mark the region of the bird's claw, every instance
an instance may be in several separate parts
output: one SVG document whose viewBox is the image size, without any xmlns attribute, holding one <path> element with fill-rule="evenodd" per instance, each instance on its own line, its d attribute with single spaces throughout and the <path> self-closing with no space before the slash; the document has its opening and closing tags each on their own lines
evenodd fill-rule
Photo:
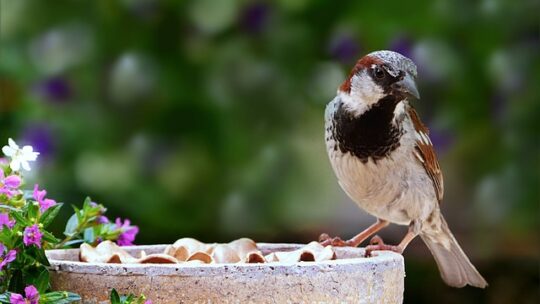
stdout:
<svg viewBox="0 0 540 304">
<path fill-rule="evenodd" d="M 319 237 L 319 242 L 321 243 L 331 238 L 330 237 L 327 233 L 326 235 L 326 233 L 322 233 Z"/>
<path fill-rule="evenodd" d="M 330 245 L 336 247 L 343 247 L 350 246 L 348 241 L 345 241 L 338 237 L 331 238 L 328 234 L 324 233 L 322 234 L 321 234 L 319 238 L 319 242 L 322 246 L 326 246 Z"/>
<path fill-rule="evenodd" d="M 365 257 L 371 257 L 373 251 L 392 251 L 397 253 L 402 254 L 403 250 L 398 246 L 385 244 L 381 237 L 377 235 L 370 240 L 370 245 L 365 248 Z"/>
<path fill-rule="evenodd" d="M 374 235 L 370 241 L 370 245 L 383 245 L 385 244 L 383 240 L 380 236 L 376 235 L 375 236 Z"/>
</svg>

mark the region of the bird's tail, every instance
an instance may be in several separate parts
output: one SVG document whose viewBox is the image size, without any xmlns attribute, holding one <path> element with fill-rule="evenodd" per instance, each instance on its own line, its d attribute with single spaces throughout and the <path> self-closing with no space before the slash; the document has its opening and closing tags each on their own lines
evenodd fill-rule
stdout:
<svg viewBox="0 0 540 304">
<path fill-rule="evenodd" d="M 440 229 L 423 231 L 420 235 L 434 257 L 438 266 L 442 279 L 449 285 L 453 287 L 463 287 L 468 284 L 475 287 L 484 288 L 488 285 L 486 281 L 472 264 L 455 239 L 442 215 L 440 216 L 441 222 Z"/>
</svg>

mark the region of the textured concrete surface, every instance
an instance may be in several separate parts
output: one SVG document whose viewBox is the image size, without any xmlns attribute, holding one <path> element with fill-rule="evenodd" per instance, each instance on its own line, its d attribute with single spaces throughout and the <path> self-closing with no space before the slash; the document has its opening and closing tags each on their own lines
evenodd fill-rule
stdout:
<svg viewBox="0 0 540 304">
<path fill-rule="evenodd" d="M 47 252 L 51 265 L 52 289 L 73 291 L 81 295 L 84 303 L 108 303 L 108 293 L 111 288 L 115 288 L 122 294 L 129 293 L 144 294 L 156 304 L 167 303 L 402 303 L 404 287 L 404 264 L 402 255 L 391 252 L 377 252 L 375 257 L 363 258 L 363 248 L 336 248 L 337 260 L 318 262 L 249 264 L 213 264 L 193 265 L 171 264 L 107 264 L 99 263 L 91 264 L 78 261 L 79 249 L 63 250 L 52 250 Z M 291 244 L 258 244 L 264 254 L 276 251 L 293 250 L 302 246 Z M 131 254 L 137 256 L 142 249 L 149 254 L 163 251 L 166 245 L 125 247 Z"/>
</svg>

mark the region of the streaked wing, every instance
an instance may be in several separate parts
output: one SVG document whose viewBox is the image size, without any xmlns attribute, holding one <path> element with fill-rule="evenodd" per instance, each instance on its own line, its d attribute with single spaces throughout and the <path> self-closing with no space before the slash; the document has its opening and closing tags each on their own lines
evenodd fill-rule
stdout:
<svg viewBox="0 0 540 304">
<path fill-rule="evenodd" d="M 421 121 L 417 113 L 412 106 L 409 106 L 408 111 L 410 117 L 411 117 L 416 133 L 415 135 L 416 139 L 416 145 L 414 153 L 416 157 L 423 165 L 428 175 L 432 180 L 439 203 L 442 201 L 444 192 L 443 176 L 431 141 L 429 138 L 429 130 Z"/>
</svg>

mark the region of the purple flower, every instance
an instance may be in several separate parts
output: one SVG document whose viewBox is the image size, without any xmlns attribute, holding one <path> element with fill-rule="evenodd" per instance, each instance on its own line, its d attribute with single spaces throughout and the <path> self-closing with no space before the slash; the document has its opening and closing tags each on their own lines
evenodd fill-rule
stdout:
<svg viewBox="0 0 540 304">
<path fill-rule="evenodd" d="M 159 1 L 123 1 L 124 5 L 126 5 L 128 9 L 134 16 L 143 20 L 150 20 L 158 15 L 160 10 L 160 5 Z"/>
<path fill-rule="evenodd" d="M 26 298 L 24 298 L 21 294 L 13 293 L 11 294 L 10 299 L 10 303 L 13 304 L 38 304 L 39 298 L 39 293 L 36 288 L 32 285 L 30 285 L 25 288 L 25 294 Z"/>
<path fill-rule="evenodd" d="M 41 122 L 36 122 L 34 123 L 30 123 L 24 127 L 21 137 L 21 142 L 22 142 L 31 146 L 37 151 L 39 151 L 41 156 L 48 157 L 52 155 L 55 151 L 56 141 L 54 135 L 54 131 L 52 126 L 48 124 Z"/>
<path fill-rule="evenodd" d="M 41 242 L 42 236 L 43 234 L 41 233 L 37 224 L 25 228 L 23 238 L 23 242 L 26 246 L 35 245 L 39 248 L 41 248 Z"/>
<path fill-rule="evenodd" d="M 99 203 L 93 202 L 91 202 L 89 203 L 92 208 L 99 208 L 98 212 L 100 213 L 98 214 L 102 214 L 106 212 L 106 208 L 104 206 L 97 204 Z M 107 223 L 109 222 L 107 218 L 107 220 L 106 224 Z"/>
<path fill-rule="evenodd" d="M 359 44 L 356 38 L 352 34 L 348 33 L 340 33 L 331 39 L 329 47 L 329 52 L 332 57 L 336 59 L 342 63 L 348 64 L 354 61 L 359 55 L 361 49 Z"/>
<path fill-rule="evenodd" d="M 102 215 L 97 217 L 96 222 L 99 224 L 106 224 L 110 222 L 108 218 L 105 216 Z"/>
<path fill-rule="evenodd" d="M 12 229 L 15 224 L 15 220 L 10 220 L 9 215 L 5 213 L 0 213 L 0 230 L 2 230 L 5 225 L 8 229 Z"/>
<path fill-rule="evenodd" d="M 509 113 L 509 108 L 508 110 L 509 105 L 508 96 L 499 90 L 499 91 L 492 93 L 490 100 L 490 109 L 491 117 L 495 123 L 499 124 L 503 122 L 506 117 Z"/>
<path fill-rule="evenodd" d="M 264 3 L 254 3 L 245 7 L 242 11 L 240 15 L 240 23 L 243 28 L 247 31 L 251 33 L 256 34 L 262 32 L 267 26 L 270 14 L 270 9 L 268 4 Z"/>
<path fill-rule="evenodd" d="M 154 303 L 150 300 L 147 300 L 143 303 L 146 304 L 152 304 Z"/>
<path fill-rule="evenodd" d="M 412 54 L 413 44 L 411 40 L 405 36 L 397 36 L 397 37 L 393 39 L 390 43 L 389 48 L 391 50 L 399 53 L 407 57 L 411 58 Z"/>
<path fill-rule="evenodd" d="M 39 186 L 36 183 L 34 189 L 33 194 L 33 198 L 39 203 L 40 207 L 40 211 L 43 212 L 49 208 L 55 205 L 56 205 L 56 201 L 51 199 L 45 198 L 45 196 L 47 192 L 44 190 L 39 190 Z"/>
<path fill-rule="evenodd" d="M 8 250 L 7 253 L 4 253 L 5 249 L 6 250 L 5 246 L 1 243 L 0 244 L 0 270 L 1 272 L 3 268 L 16 259 L 16 250 Z"/>
<path fill-rule="evenodd" d="M 21 184 L 21 178 L 17 175 L 10 175 L 6 177 L 4 172 L 1 168 L 0 171 L 0 194 L 4 194 L 9 198 L 10 198 L 18 192 L 18 188 Z"/>
<path fill-rule="evenodd" d="M 36 87 L 36 91 L 48 101 L 55 103 L 63 103 L 69 100 L 73 93 L 72 87 L 66 78 L 57 76 L 46 79 L 38 84 Z"/>
<path fill-rule="evenodd" d="M 439 155 L 443 155 L 453 146 L 455 141 L 454 136 L 450 130 L 446 130 L 434 127 L 431 127 L 429 135 L 438 156 Z"/>
<path fill-rule="evenodd" d="M 133 245 L 133 241 L 135 240 L 136 235 L 139 231 L 139 228 L 136 226 L 130 226 L 130 219 L 126 219 L 123 224 L 121 218 L 117 218 L 115 222 L 116 228 L 121 230 L 121 233 L 116 241 L 118 245 L 123 246 L 128 246 Z"/>
</svg>

